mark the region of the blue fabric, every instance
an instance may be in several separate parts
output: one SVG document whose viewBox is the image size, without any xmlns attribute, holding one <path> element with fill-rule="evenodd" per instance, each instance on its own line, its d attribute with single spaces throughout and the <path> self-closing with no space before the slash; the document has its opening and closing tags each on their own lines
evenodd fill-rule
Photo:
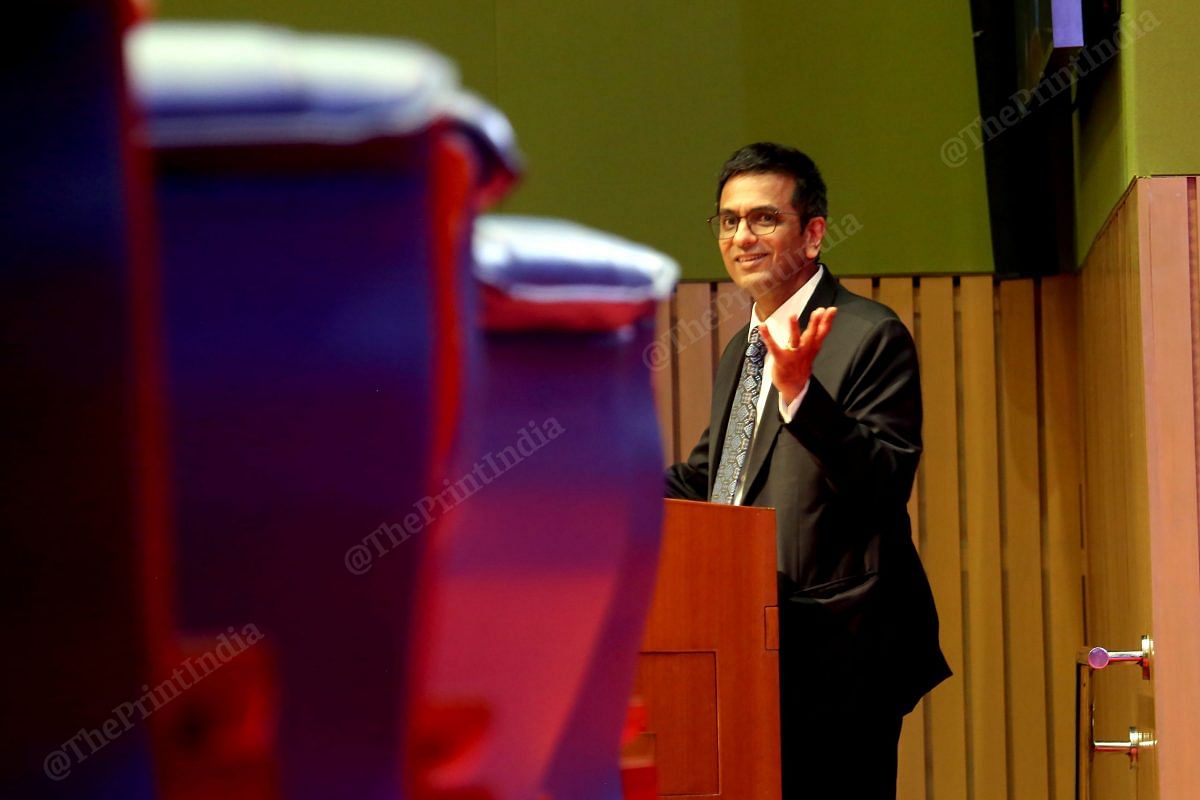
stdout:
<svg viewBox="0 0 1200 800">
<path fill-rule="evenodd" d="M 281 687 L 280 753 L 285 797 L 393 799 L 399 790 L 400 721 L 415 570 L 424 542 L 420 536 L 404 543 L 366 575 L 350 574 L 342 556 L 383 524 L 399 520 L 426 491 L 429 465 L 433 329 L 427 172 L 291 175 L 175 173 L 167 158 L 158 185 L 166 284 L 174 484 L 177 494 L 180 619 L 186 629 L 201 631 L 255 623 L 276 656 Z M 425 163 L 423 138 L 404 145 L 419 152 L 408 163 Z"/>
<path fill-rule="evenodd" d="M 33 3 L 8 22 L 0 94 L 6 124 L 0 127 L 5 199 L 0 221 L 0 326 L 5 344 L 3 439 L 7 462 L 5 502 L 0 507 L 4 554 L 0 601 L 5 610 L 5 678 L 0 688 L 4 750 L 0 795 L 25 800 L 150 800 L 155 790 L 147 723 L 136 718 L 114 736 L 96 732 L 91 746 L 76 738 L 82 729 L 101 730 L 117 705 L 138 699 L 149 677 L 137 492 L 135 388 L 139 380 L 133 358 L 130 219 L 124 173 L 116 3 Z"/>
<path fill-rule="evenodd" d="M 480 361 L 471 367 L 459 447 L 449 478 L 473 493 L 445 512 L 446 532 L 435 560 L 438 609 L 426 611 L 435 622 L 427 645 L 433 702 L 484 702 L 493 717 L 492 735 L 454 777 L 454 786 L 486 785 L 499 797 L 535 797 L 542 793 L 574 800 L 612 800 L 621 796 L 616 748 L 632 688 L 638 648 L 652 593 L 661 527 L 661 447 L 651 384 L 641 355 L 654 337 L 649 319 L 625 333 L 477 334 Z M 554 747 L 547 753 L 530 746 L 552 734 Z"/>
</svg>

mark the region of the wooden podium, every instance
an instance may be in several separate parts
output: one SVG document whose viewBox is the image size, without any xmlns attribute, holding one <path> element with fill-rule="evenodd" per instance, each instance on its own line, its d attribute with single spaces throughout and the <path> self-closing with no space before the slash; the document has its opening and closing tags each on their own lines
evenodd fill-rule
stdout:
<svg viewBox="0 0 1200 800">
<path fill-rule="evenodd" d="M 664 530 L 656 587 L 639 658 L 635 692 L 646 704 L 648 732 L 655 735 L 659 796 L 673 798 L 728 798 L 732 800 L 779 800 L 780 794 L 778 655 L 778 613 L 776 596 L 776 536 L 773 510 L 666 499 Z"/>
</svg>

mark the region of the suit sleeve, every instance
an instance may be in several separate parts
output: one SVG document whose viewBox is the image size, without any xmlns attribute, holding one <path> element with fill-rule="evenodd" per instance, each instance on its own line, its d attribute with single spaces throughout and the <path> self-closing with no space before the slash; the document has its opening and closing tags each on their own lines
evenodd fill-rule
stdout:
<svg viewBox="0 0 1200 800">
<path fill-rule="evenodd" d="M 808 390 L 793 420 L 784 426 L 787 433 L 796 437 L 820 464 L 833 491 L 865 500 L 904 504 L 910 495 L 921 448 L 922 407 L 916 349 L 906 327 L 893 317 L 876 324 L 863 339 L 853 357 L 839 399 L 835 400 L 815 376 L 810 379 Z"/>
<path fill-rule="evenodd" d="M 677 463 L 667 468 L 665 475 L 666 482 L 665 496 L 670 498 L 707 501 L 708 497 L 708 480 L 709 474 L 708 449 L 709 429 L 706 428 L 686 461 Z"/>
</svg>

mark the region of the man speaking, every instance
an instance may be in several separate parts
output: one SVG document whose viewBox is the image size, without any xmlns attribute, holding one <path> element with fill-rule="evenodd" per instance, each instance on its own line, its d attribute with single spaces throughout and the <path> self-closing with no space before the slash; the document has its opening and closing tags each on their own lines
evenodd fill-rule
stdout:
<svg viewBox="0 0 1200 800">
<path fill-rule="evenodd" d="M 907 507 L 921 450 L 922 405 L 916 351 L 909 332 L 889 308 L 847 291 L 819 260 L 827 213 L 825 185 L 813 161 L 796 149 L 761 142 L 740 149 L 724 164 L 717 186 L 717 213 L 709 219 L 728 274 L 754 301 L 751 322 L 727 344 L 718 366 L 709 426 L 687 460 L 668 468 L 666 496 L 776 509 L 780 634 L 781 748 L 784 798 L 894 798 L 901 719 L 927 691 L 951 674 L 938 644 L 938 621 L 929 585 L 913 544 Z"/>
</svg>

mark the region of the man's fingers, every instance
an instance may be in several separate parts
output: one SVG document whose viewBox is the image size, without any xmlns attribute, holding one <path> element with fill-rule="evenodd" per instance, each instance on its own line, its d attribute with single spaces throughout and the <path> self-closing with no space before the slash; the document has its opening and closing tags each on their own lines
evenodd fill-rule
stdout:
<svg viewBox="0 0 1200 800">
<path fill-rule="evenodd" d="M 819 349 L 832 324 L 837 311 L 836 307 L 814 309 L 806 326 L 801 331 L 799 315 L 790 319 L 787 343 L 781 346 L 773 337 L 768 326 L 764 323 L 758 326 L 762 340 L 773 357 L 778 360 L 781 353 Z"/>
<path fill-rule="evenodd" d="M 826 309 L 817 309 L 810 320 L 809 328 L 813 329 L 814 336 L 818 343 L 827 335 L 832 325 L 833 320 L 836 315 L 836 308 L 830 308 Z"/>
<path fill-rule="evenodd" d="M 801 332 L 797 340 L 796 347 L 795 349 L 800 349 L 807 348 L 811 342 L 813 334 L 813 323 L 810 321 L 809 325 Z M 797 326 L 799 324 L 797 318 Z"/>
<path fill-rule="evenodd" d="M 819 320 L 819 325 L 817 330 L 818 342 L 822 341 L 828 333 L 831 328 L 833 321 L 836 316 L 837 310 L 835 306 L 830 308 L 825 309 Z"/>
<path fill-rule="evenodd" d="M 781 350 L 780 346 L 776 343 L 771 334 L 769 328 L 766 324 L 760 324 L 758 328 L 762 340 L 771 354 L 773 358 L 778 358 L 778 354 Z"/>
<path fill-rule="evenodd" d="M 798 344 L 799 347 L 806 348 L 811 347 L 814 343 L 814 338 L 818 336 L 821 326 L 826 315 L 826 309 L 822 308 L 817 308 L 812 312 L 808 323 L 800 337 Z M 796 322 L 797 327 L 800 325 L 798 316 Z"/>
</svg>

